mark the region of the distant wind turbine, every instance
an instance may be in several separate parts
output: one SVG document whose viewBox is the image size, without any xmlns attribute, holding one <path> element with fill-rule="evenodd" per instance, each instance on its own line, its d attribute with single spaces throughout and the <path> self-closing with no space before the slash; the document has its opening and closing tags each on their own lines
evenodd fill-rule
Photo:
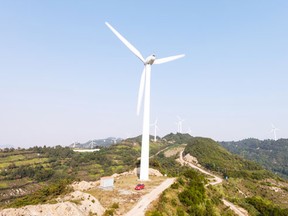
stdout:
<svg viewBox="0 0 288 216">
<path fill-rule="evenodd" d="M 178 121 L 176 122 L 175 123 L 177 127 L 176 133 L 179 133 L 179 122 Z"/>
<path fill-rule="evenodd" d="M 94 145 L 94 140 L 92 140 L 91 143 L 91 149 L 93 149 Z"/>
<path fill-rule="evenodd" d="M 106 23 L 107 27 L 126 45 L 129 50 L 133 53 L 141 60 L 144 65 L 144 69 L 142 73 L 141 78 L 138 96 L 137 114 L 139 115 L 140 110 L 143 97 L 144 96 L 143 124 L 142 139 L 141 153 L 140 174 L 140 180 L 149 180 L 149 129 L 150 123 L 149 125 L 150 117 L 150 90 L 151 68 L 151 64 L 160 64 L 175 60 L 184 57 L 184 55 L 178 55 L 159 59 L 153 54 L 149 56 L 145 59 L 139 51 L 129 42 L 117 31 L 107 22 Z"/>
<path fill-rule="evenodd" d="M 157 126 L 158 120 L 157 118 L 154 123 L 150 125 L 153 126 L 154 126 L 154 142 L 158 141 L 157 140 L 157 135 L 156 134 L 158 129 L 159 131 L 159 127 Z"/>
<path fill-rule="evenodd" d="M 112 140 L 115 145 L 117 142 L 117 138 L 113 138 Z"/>
<path fill-rule="evenodd" d="M 182 133 L 182 124 L 184 120 L 185 122 L 185 120 L 178 116 L 177 115 L 178 121 L 177 123 L 178 127 L 178 133 Z"/>
<path fill-rule="evenodd" d="M 272 126 L 271 133 L 274 133 L 274 140 L 276 141 L 277 140 L 276 131 L 281 129 L 276 128 L 274 125 L 275 124 L 271 124 Z"/>
</svg>

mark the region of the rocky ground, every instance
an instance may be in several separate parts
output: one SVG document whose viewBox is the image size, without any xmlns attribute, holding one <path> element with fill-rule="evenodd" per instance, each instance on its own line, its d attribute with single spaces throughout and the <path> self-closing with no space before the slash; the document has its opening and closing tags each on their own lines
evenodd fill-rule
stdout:
<svg viewBox="0 0 288 216">
<path fill-rule="evenodd" d="M 79 182 L 75 182 L 71 185 L 74 191 L 62 197 L 57 198 L 54 204 L 31 205 L 19 208 L 14 208 L 4 209 L 0 211 L 0 216 L 69 216 L 77 216 L 102 215 L 109 206 L 109 204 L 105 205 L 104 196 L 108 195 L 107 199 L 111 203 L 112 198 L 114 203 L 129 203 L 130 201 L 132 206 L 145 194 L 146 194 L 152 190 L 154 186 L 154 182 L 148 182 L 147 190 L 143 191 L 134 191 L 135 183 L 137 183 L 137 168 L 132 171 L 113 175 L 115 179 L 115 187 L 112 191 L 112 193 L 119 193 L 119 196 L 113 197 L 109 196 L 109 191 L 104 191 L 101 189 L 99 189 L 100 181 L 90 182 L 83 181 Z M 152 169 L 149 170 L 149 175 L 156 178 L 160 177 L 160 179 L 156 181 L 159 185 L 163 180 L 161 178 L 162 174 L 159 171 Z M 98 196 L 97 195 L 93 196 L 89 191 L 93 191 L 97 191 L 102 194 Z M 129 184 L 127 187 L 125 183 L 127 183 L 125 179 L 129 179 L 134 178 L 133 182 L 128 182 Z M 100 198 L 104 203 L 104 207 L 99 201 Z M 127 210 L 128 209 L 123 209 L 120 215 Z M 136 198 L 131 203 L 131 197 Z M 126 186 L 121 187 L 121 183 Z M 126 200 L 126 198 L 130 200 Z"/>
<path fill-rule="evenodd" d="M 91 196 L 90 194 L 79 191 L 75 191 L 62 198 L 58 198 L 56 204 L 31 205 L 20 208 L 13 208 L 5 209 L 0 212 L 0 216 L 57 216 L 85 216 L 91 214 L 102 215 L 105 211 L 104 207 L 100 204 L 98 200 Z"/>
</svg>

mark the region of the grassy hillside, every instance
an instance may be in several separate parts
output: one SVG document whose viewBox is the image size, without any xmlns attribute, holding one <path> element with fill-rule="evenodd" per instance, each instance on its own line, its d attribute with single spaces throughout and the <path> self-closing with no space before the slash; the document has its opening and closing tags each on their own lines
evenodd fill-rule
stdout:
<svg viewBox="0 0 288 216">
<path fill-rule="evenodd" d="M 49 186 L 54 187 L 59 183 L 62 188 L 63 184 L 68 184 L 74 180 L 84 180 L 88 181 L 97 180 L 101 177 L 123 172 L 133 169 L 137 166 L 137 160 L 140 156 L 140 144 L 137 138 L 124 141 L 118 144 L 103 148 L 98 152 L 84 153 L 74 152 L 71 148 L 58 146 L 54 147 L 35 147 L 28 149 L 6 149 L 0 152 L 0 159 L 1 163 L 0 172 L 0 206 L 7 204 L 19 197 L 24 197 L 21 202 L 24 205 L 30 202 L 31 194 L 34 194 L 34 198 L 40 202 L 46 202 L 47 200 L 38 199 L 39 194 L 42 194 L 41 190 L 49 191 Z M 161 149 L 166 147 L 167 142 L 151 142 L 150 147 L 150 155 L 154 154 Z M 18 202 L 15 206 L 22 206 Z M 26 197 L 24 196 L 30 196 L 30 198 Z"/>
<path fill-rule="evenodd" d="M 187 143 L 188 144 L 184 152 L 186 154 L 190 154 L 197 158 L 200 164 L 206 168 L 217 172 L 221 172 L 224 176 L 233 177 L 237 177 L 259 179 L 267 178 L 273 176 L 272 174 L 265 170 L 259 165 L 254 162 L 249 161 L 242 158 L 227 151 L 227 150 L 211 139 L 207 138 L 197 138 L 197 137 L 189 140 Z"/>
<path fill-rule="evenodd" d="M 285 215 L 288 207 L 288 183 L 264 169 L 258 164 L 246 160 L 229 152 L 214 141 L 208 138 L 192 137 L 187 134 L 169 134 L 159 141 L 150 143 L 150 166 L 169 176 L 177 177 L 177 182 L 163 194 L 146 215 L 235 215 L 220 201 L 223 197 L 247 209 L 250 215 L 269 215 Z M 0 205 L 5 206 L 18 207 L 22 205 L 52 202 L 60 194 L 69 192 L 69 188 L 65 187 L 73 180 L 97 180 L 101 177 L 130 170 L 136 167 L 139 162 L 141 137 L 136 137 L 108 147 L 102 148 L 99 152 L 85 153 L 73 152 L 70 148 L 56 147 L 35 147 L 28 149 L 10 149 L 0 152 L 1 167 L 0 176 Z M 187 166 L 181 166 L 176 160 L 183 149 L 185 154 L 190 154 L 197 158 L 202 166 L 219 174 L 224 177 L 228 176 L 228 180 L 224 181 L 221 185 L 204 187 L 207 183 L 204 176 Z M 158 154 L 159 150 L 165 150 Z"/>
<path fill-rule="evenodd" d="M 254 161 L 260 164 L 269 170 L 283 177 L 288 178 L 288 139 L 280 139 L 276 141 L 272 140 L 266 140 L 262 141 L 257 139 L 246 139 L 241 141 L 233 142 L 220 142 L 220 144 L 232 153 L 237 154 L 246 159 Z"/>
<path fill-rule="evenodd" d="M 170 134 L 166 138 L 168 142 L 173 143 L 174 148 L 182 144 L 186 144 L 184 154 L 190 154 L 196 157 L 201 165 L 210 170 L 212 170 L 224 176 L 230 177 L 220 185 L 204 187 L 205 182 L 201 174 L 194 172 L 187 175 L 185 167 L 179 168 L 178 175 L 180 176 L 177 183 L 163 194 L 151 210 L 146 214 L 150 216 L 155 215 L 163 216 L 170 215 L 233 215 L 235 214 L 224 206 L 221 200 L 223 197 L 239 205 L 248 210 L 249 214 L 253 216 L 264 215 L 287 215 L 288 207 L 288 183 L 280 178 L 265 170 L 261 166 L 249 161 L 243 159 L 229 152 L 211 139 L 198 137 L 194 138 L 188 135 L 175 134 L 177 135 Z M 162 158 L 160 154 L 158 158 Z"/>
<path fill-rule="evenodd" d="M 225 216 L 230 216 L 234 215 L 232 211 L 225 207 L 221 201 L 222 195 L 216 190 L 210 187 L 205 189 L 204 185 L 206 182 L 204 176 L 197 172 L 191 169 L 183 169 L 176 183 L 175 183 L 161 195 L 158 202 L 154 204 L 153 208 L 149 210 L 146 214 L 148 216 L 156 216 L 185 215 L 206 216 L 204 215 L 214 216 L 218 215 Z"/>
</svg>

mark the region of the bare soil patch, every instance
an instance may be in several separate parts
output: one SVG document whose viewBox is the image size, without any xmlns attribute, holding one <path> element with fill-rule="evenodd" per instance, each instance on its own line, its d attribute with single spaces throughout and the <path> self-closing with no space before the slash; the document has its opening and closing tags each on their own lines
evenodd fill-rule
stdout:
<svg viewBox="0 0 288 216">
<path fill-rule="evenodd" d="M 114 187 L 115 188 L 104 190 L 100 188 L 95 188 L 85 191 L 98 199 L 101 204 L 104 208 L 109 208 L 115 203 L 119 203 L 119 208 L 116 210 L 115 215 L 123 215 L 135 205 L 141 198 L 141 197 L 150 192 L 156 187 L 162 183 L 162 182 L 168 178 L 164 177 L 150 176 L 150 181 L 141 182 L 136 175 L 127 175 L 121 176 L 115 178 Z M 139 191 L 135 190 L 135 186 L 140 183 L 145 183 L 145 189 Z"/>
<path fill-rule="evenodd" d="M 164 156 L 167 157 L 171 157 L 177 155 L 181 152 L 184 151 L 185 147 L 179 146 L 181 147 L 177 147 L 169 149 L 164 152 Z"/>
</svg>

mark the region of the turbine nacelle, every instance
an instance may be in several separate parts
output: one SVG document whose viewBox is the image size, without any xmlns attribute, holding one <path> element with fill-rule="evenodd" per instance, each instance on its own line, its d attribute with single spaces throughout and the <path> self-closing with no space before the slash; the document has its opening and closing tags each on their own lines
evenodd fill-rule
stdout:
<svg viewBox="0 0 288 216">
<path fill-rule="evenodd" d="M 149 56 L 145 59 L 145 61 L 144 65 L 148 64 L 151 65 L 153 64 L 156 58 L 157 57 L 153 54 Z"/>
</svg>

